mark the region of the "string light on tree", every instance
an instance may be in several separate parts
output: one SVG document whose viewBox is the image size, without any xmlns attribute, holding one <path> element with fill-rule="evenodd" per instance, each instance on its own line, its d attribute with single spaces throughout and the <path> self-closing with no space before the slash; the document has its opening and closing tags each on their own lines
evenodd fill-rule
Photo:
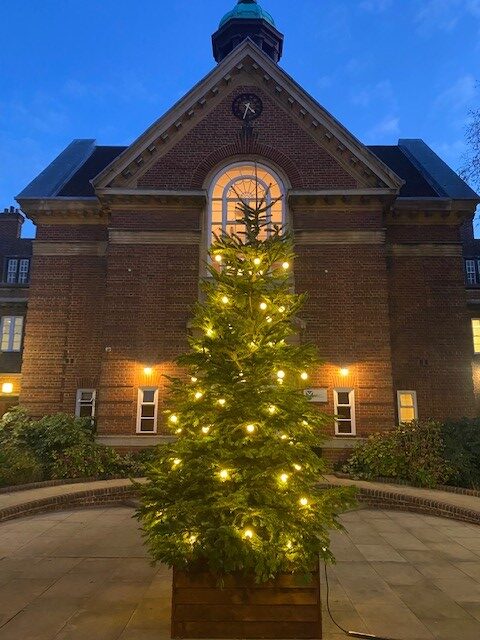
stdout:
<svg viewBox="0 0 480 640">
<path fill-rule="evenodd" d="M 305 381 L 308 380 L 309 376 L 308 373 L 304 372 L 302 372 L 300 378 L 301 376 L 301 379 Z"/>
<path fill-rule="evenodd" d="M 207 427 L 202 427 L 202 433 L 206 435 L 207 434 L 210 432 L 210 427 L 206 426 Z"/>
<path fill-rule="evenodd" d="M 308 498 L 304 497 L 302 497 L 299 502 L 301 506 L 305 507 L 309 505 L 309 501 Z"/>
<path fill-rule="evenodd" d="M 221 298 L 221 301 L 223 305 L 228 305 L 230 301 L 230 299 L 226 295 Z"/>
<path fill-rule="evenodd" d="M 217 401 L 217 404 L 223 407 L 226 405 L 226 400 L 223 398 L 222 398 Z"/>
<path fill-rule="evenodd" d="M 256 429 L 255 425 L 251 424 L 248 424 L 246 427 L 246 431 L 251 434 L 253 434 L 256 430 Z"/>
<path fill-rule="evenodd" d="M 215 256 L 215 260 L 217 263 L 221 263 L 222 261 L 222 256 L 219 254 L 218 254 Z"/>
<path fill-rule="evenodd" d="M 290 267 L 290 266 L 289 262 L 285 261 L 282 265 L 282 267 L 284 270 L 288 270 Z"/>
<path fill-rule="evenodd" d="M 191 377 L 191 381 L 194 385 L 197 381 L 198 383 L 198 378 L 194 376 Z"/>
<path fill-rule="evenodd" d="M 265 302 L 261 302 L 260 305 L 259 304 L 261 310 L 263 311 L 267 310 L 268 306 Z"/>
<path fill-rule="evenodd" d="M 247 539 L 252 539 L 254 535 L 254 533 L 252 529 L 246 529 L 244 532 L 243 537 Z"/>
<path fill-rule="evenodd" d="M 202 393 L 204 392 L 198 391 L 197 391 L 194 396 L 196 400 L 198 400 L 202 398 L 204 394 Z"/>
<path fill-rule="evenodd" d="M 230 475 L 228 470 L 224 469 L 219 472 L 219 476 L 222 481 L 226 481 L 230 479 Z"/>
<path fill-rule="evenodd" d="M 289 475 L 285 473 L 282 473 L 279 478 L 281 483 L 283 484 L 287 484 L 289 479 Z"/>
<path fill-rule="evenodd" d="M 173 424 L 177 424 L 178 422 L 178 416 L 176 414 L 172 414 L 171 416 L 170 414 L 169 421 Z"/>
</svg>

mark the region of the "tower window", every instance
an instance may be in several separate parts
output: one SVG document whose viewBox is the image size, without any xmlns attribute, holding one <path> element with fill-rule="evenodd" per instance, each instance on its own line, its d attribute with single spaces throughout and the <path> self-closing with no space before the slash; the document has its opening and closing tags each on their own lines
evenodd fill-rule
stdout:
<svg viewBox="0 0 480 640">
<path fill-rule="evenodd" d="M 253 207 L 260 205 L 264 206 L 273 203 L 271 209 L 266 212 L 268 222 L 279 225 L 283 225 L 285 221 L 285 203 L 282 197 L 284 190 L 278 177 L 270 170 L 255 164 L 238 164 L 230 167 L 222 171 L 215 179 L 211 193 L 210 214 L 209 225 L 211 242 L 214 234 L 220 235 L 224 232 L 241 232 L 243 214 L 239 207 L 243 201 Z M 268 230 L 263 230 L 261 237 L 265 238 Z"/>
</svg>

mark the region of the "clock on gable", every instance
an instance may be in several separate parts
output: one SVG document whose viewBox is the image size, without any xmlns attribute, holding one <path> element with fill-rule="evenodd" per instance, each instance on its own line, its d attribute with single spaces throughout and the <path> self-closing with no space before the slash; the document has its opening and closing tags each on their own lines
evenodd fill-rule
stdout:
<svg viewBox="0 0 480 640">
<path fill-rule="evenodd" d="M 250 93 L 240 94 L 233 102 L 232 107 L 233 114 L 242 121 L 249 123 L 258 118 L 262 114 L 263 108 L 262 100 L 256 94 Z"/>
</svg>

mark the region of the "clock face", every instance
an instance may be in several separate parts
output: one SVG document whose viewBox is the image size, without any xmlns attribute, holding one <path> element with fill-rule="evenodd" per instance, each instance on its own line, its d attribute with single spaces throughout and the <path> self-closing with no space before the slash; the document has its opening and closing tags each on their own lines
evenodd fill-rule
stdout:
<svg viewBox="0 0 480 640">
<path fill-rule="evenodd" d="M 235 116 L 245 122 L 251 122 L 260 116 L 263 110 L 263 104 L 261 99 L 256 94 L 240 94 L 234 101 L 232 105 L 232 109 Z"/>
</svg>

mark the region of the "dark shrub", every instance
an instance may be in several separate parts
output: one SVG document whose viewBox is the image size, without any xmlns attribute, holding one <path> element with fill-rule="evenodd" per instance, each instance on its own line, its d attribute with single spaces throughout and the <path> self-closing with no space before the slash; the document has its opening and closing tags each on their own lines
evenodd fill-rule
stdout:
<svg viewBox="0 0 480 640">
<path fill-rule="evenodd" d="M 451 468 L 445 459 L 441 425 L 435 421 L 415 422 L 404 424 L 388 432 L 376 434 L 368 438 L 366 442 L 357 448 L 349 459 L 343 470 L 357 478 L 372 479 L 383 477 L 403 480 L 418 486 L 433 487 L 446 481 L 451 475 Z"/>
<path fill-rule="evenodd" d="M 445 448 L 445 456 L 452 469 L 451 475 L 449 479 L 449 484 L 467 488 L 480 488 L 480 418 L 470 419 L 464 419 L 457 422 L 449 421 L 442 426 L 442 432 Z"/>
<path fill-rule="evenodd" d="M 43 464 L 48 465 L 52 464 L 57 454 L 70 448 L 84 446 L 94 441 L 94 428 L 89 418 L 77 418 L 71 415 L 58 413 L 54 415 L 46 416 L 38 420 L 33 420 L 28 427 L 28 431 L 24 435 L 25 444 L 31 449 Z"/>
<path fill-rule="evenodd" d="M 41 481 L 43 478 L 43 469 L 41 465 L 33 454 L 27 450 L 8 445 L 0 447 L 0 486 L 8 486 L 24 484 Z"/>
</svg>

